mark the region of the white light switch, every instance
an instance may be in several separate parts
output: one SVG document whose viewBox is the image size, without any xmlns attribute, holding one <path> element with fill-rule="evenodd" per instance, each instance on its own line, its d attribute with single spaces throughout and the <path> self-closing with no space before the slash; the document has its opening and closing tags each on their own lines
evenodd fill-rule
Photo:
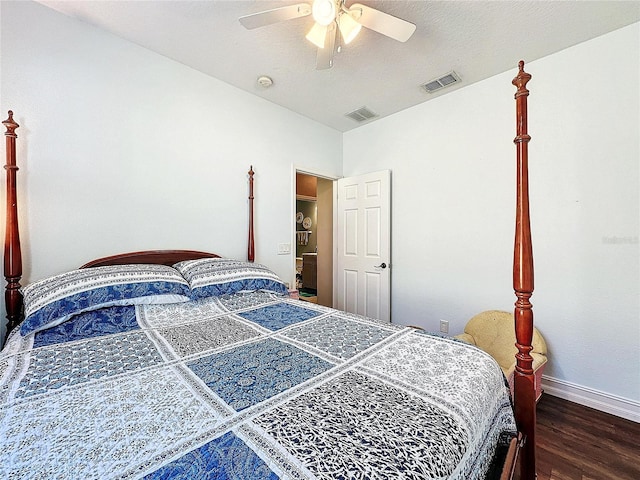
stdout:
<svg viewBox="0 0 640 480">
<path fill-rule="evenodd" d="M 291 244 L 289 243 L 282 243 L 278 244 L 278 255 L 283 255 L 290 254 L 291 252 Z"/>
</svg>

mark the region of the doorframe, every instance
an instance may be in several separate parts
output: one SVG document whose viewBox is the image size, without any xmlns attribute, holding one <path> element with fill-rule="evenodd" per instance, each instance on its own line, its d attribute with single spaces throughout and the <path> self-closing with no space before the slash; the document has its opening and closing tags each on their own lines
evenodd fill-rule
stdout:
<svg viewBox="0 0 640 480">
<path fill-rule="evenodd" d="M 292 164 L 291 183 L 291 194 L 290 214 L 289 218 L 295 219 L 296 213 L 296 173 L 301 173 L 333 181 L 332 194 L 333 199 L 332 226 L 333 247 L 332 264 L 332 275 L 333 279 L 332 284 L 332 307 L 335 302 L 336 294 L 336 284 L 335 280 L 336 268 L 336 248 L 337 234 L 336 230 L 337 222 L 337 191 L 336 187 L 338 179 L 343 178 L 341 176 L 299 166 Z M 296 285 L 296 280 L 294 272 L 296 271 L 296 252 L 295 254 L 296 241 L 295 224 L 291 221 L 290 228 L 290 234 L 292 249 L 290 256 L 290 274 L 294 280 L 290 284 L 292 287 Z"/>
</svg>

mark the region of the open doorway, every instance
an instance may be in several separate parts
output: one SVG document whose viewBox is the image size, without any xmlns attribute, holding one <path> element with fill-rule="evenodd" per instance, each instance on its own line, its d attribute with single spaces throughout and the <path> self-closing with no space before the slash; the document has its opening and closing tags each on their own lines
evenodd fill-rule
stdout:
<svg viewBox="0 0 640 480">
<path fill-rule="evenodd" d="M 301 300 L 333 307 L 333 217 L 334 213 L 333 196 L 333 180 L 301 172 L 296 172 L 296 182 L 295 239 L 296 253 L 295 270 L 296 285 Z"/>
</svg>

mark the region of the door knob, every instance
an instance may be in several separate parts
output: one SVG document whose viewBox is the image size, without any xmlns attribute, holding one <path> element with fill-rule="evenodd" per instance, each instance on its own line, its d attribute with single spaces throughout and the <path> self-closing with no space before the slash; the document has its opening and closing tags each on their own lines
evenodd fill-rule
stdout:
<svg viewBox="0 0 640 480">
<path fill-rule="evenodd" d="M 376 266 L 376 268 L 381 268 L 383 269 L 387 267 L 386 263 L 382 262 L 384 263 L 379 264 L 381 265 Z"/>
</svg>

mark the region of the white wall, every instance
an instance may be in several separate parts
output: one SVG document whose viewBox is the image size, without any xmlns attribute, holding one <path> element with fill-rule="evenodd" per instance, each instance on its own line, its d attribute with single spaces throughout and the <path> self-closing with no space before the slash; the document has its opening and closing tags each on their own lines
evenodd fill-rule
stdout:
<svg viewBox="0 0 640 480">
<path fill-rule="evenodd" d="M 536 287 L 532 300 L 536 323 L 548 342 L 550 363 L 545 373 L 560 382 L 630 401 L 632 408 L 640 406 L 640 285 L 639 266 L 640 52 L 640 24 L 636 24 L 525 65 L 531 75 L 529 107 L 531 208 L 535 263 Z M 346 176 L 387 168 L 392 170 L 393 207 L 392 214 L 392 321 L 437 330 L 439 319 L 450 320 L 450 333 L 459 333 L 470 316 L 487 309 L 513 309 L 512 271 L 515 189 L 515 105 L 511 80 L 517 74 L 517 58 L 513 70 L 344 134 L 344 172 Z"/>
<path fill-rule="evenodd" d="M 336 176 L 341 175 L 342 134 L 121 39 L 32 2 L 1 2 L 1 75 L 0 110 L 4 121 L 8 109 L 14 110 L 18 124 L 19 202 L 24 264 L 23 283 L 76 267 L 90 259 L 125 251 L 168 248 L 202 249 L 237 258 L 246 258 L 248 201 L 247 171 L 252 163 L 255 175 L 256 217 L 256 261 L 268 264 L 286 280 L 292 276 L 292 258 L 277 255 L 277 243 L 291 242 L 292 164 L 309 166 Z"/>
</svg>

